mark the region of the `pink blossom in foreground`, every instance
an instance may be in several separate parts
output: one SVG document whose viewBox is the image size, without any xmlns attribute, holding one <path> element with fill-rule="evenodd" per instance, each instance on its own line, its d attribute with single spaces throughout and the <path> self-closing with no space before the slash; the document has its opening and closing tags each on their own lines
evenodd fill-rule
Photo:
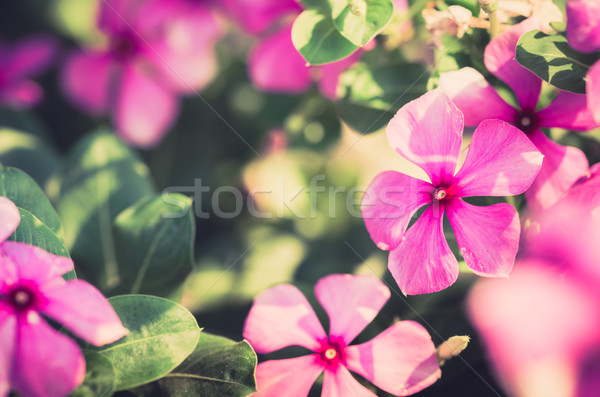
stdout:
<svg viewBox="0 0 600 397">
<path fill-rule="evenodd" d="M 200 3 L 187 0 L 108 0 L 100 3 L 99 29 L 107 36 L 108 43 L 105 47 L 83 49 L 73 54 L 67 61 L 63 71 L 63 87 L 66 94 L 76 105 L 93 114 L 109 114 L 118 133 L 126 141 L 136 146 L 149 147 L 158 144 L 175 120 L 179 110 L 178 95 L 190 95 L 206 86 L 213 79 L 217 69 L 213 46 L 221 34 L 221 30 L 211 12 Z"/>
<path fill-rule="evenodd" d="M 447 242 L 443 230 L 443 214 L 447 215 L 456 236 L 457 243 L 468 267 L 478 275 L 492 277 L 506 277 L 512 269 L 519 243 L 520 225 L 518 213 L 510 204 L 502 203 L 485 207 L 473 206 L 463 201 L 460 197 L 479 196 L 503 196 L 520 194 L 528 189 L 541 167 L 543 157 L 520 129 L 500 120 L 484 120 L 475 131 L 464 164 L 456 171 L 463 130 L 463 115 L 441 90 L 433 90 L 406 105 L 398 111 L 387 127 L 387 135 L 390 145 L 401 155 L 424 170 L 429 178 L 428 182 L 394 171 L 387 171 L 376 176 L 367 189 L 361 205 L 362 215 L 371 237 L 379 248 L 391 251 L 387 265 L 404 294 L 419 294 L 439 291 L 453 284 L 458 275 L 458 263 Z M 417 210 L 430 203 L 414 225 L 407 230 L 408 223 Z"/>
<path fill-rule="evenodd" d="M 70 258 L 53 255 L 38 247 L 5 240 L 14 232 L 20 221 L 19 211 L 12 201 L 0 196 L 0 396 L 6 396 L 12 388 L 24 396 L 42 397 L 49 396 L 66 396 L 82 382 L 85 374 L 85 360 L 79 347 L 72 339 L 54 329 L 42 317 L 47 316 L 63 325 L 77 336 L 94 345 L 99 346 L 116 341 L 127 333 L 112 307 L 99 291 L 85 281 L 66 281 L 60 276 L 74 269 Z"/>
<path fill-rule="evenodd" d="M 588 162 L 582 151 L 577 148 L 559 145 L 547 138 L 540 128 L 545 127 L 554 127 L 583 131 L 597 127 L 592 114 L 588 109 L 585 95 L 561 91 L 551 104 L 540 110 L 536 110 L 540 94 L 542 80 L 520 65 L 515 59 L 516 45 L 520 37 L 526 32 L 541 27 L 537 20 L 531 18 L 508 29 L 492 40 L 485 50 L 484 62 L 489 71 L 508 85 L 514 92 L 519 104 L 518 109 L 506 103 L 480 73 L 471 68 L 445 73 L 440 78 L 440 87 L 464 113 L 466 126 L 475 126 L 485 119 L 496 118 L 504 120 L 522 129 L 545 157 L 542 169 L 531 187 L 525 194 L 531 208 L 535 211 L 546 209 L 556 202 L 571 185 L 588 171 Z"/>
<path fill-rule="evenodd" d="M 19 108 L 27 108 L 39 102 L 43 95 L 41 87 L 30 78 L 42 72 L 50 66 L 56 54 L 57 46 L 53 39 L 46 37 L 35 37 L 24 40 L 13 46 L 0 42 L 0 106 L 4 105 Z"/>
<path fill-rule="evenodd" d="M 314 354 L 288 359 L 267 361 L 258 365 L 256 374 L 258 392 L 252 395 L 258 397 L 306 397 L 314 381 L 324 372 L 322 397 L 347 396 L 376 396 L 355 379 L 348 370 L 354 371 L 384 390 L 395 395 L 411 395 L 434 383 L 441 375 L 435 353 L 435 347 L 427 331 L 420 324 L 410 321 L 397 322 L 372 340 L 358 345 L 349 345 L 364 328 L 373 320 L 390 296 L 390 291 L 380 280 L 371 276 L 331 275 L 320 280 L 315 287 L 315 295 L 330 318 L 330 332 L 326 334 L 308 301 L 296 287 L 287 284 L 274 287 L 257 296 L 245 323 L 244 336 L 258 353 L 268 353 L 290 346 L 302 346 L 311 350 Z"/>
</svg>

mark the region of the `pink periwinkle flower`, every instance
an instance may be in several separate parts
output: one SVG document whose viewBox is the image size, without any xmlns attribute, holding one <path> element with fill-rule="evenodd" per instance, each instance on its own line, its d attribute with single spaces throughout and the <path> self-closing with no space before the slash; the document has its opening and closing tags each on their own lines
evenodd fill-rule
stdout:
<svg viewBox="0 0 600 397">
<path fill-rule="evenodd" d="M 113 308 L 96 288 L 84 281 L 77 280 L 65 281 L 61 276 L 73 269 L 73 263 L 69 258 L 53 255 L 38 247 L 6 240 L 14 231 L 20 222 L 19 211 L 12 201 L 0 196 L 0 396 L 6 396 L 12 388 L 24 396 L 40 397 L 66 396 L 82 382 L 85 374 L 85 361 L 81 350 L 73 340 L 48 325 L 42 316 L 46 316 L 62 324 L 75 335 L 94 345 L 99 346 L 116 341 L 127 333 Z"/>
<path fill-rule="evenodd" d="M 417 179 L 395 171 L 387 171 L 377 175 L 366 190 L 362 203 L 362 215 L 371 237 L 379 248 L 391 251 L 387 265 L 404 294 L 419 294 L 439 291 L 453 284 L 458 275 L 458 263 L 447 242 L 443 230 L 443 219 L 446 214 L 454 231 L 459 248 L 468 267 L 478 275 L 492 277 L 507 277 L 514 263 L 520 236 L 520 223 L 518 214 L 513 206 L 503 203 L 482 207 L 466 203 L 460 198 L 472 196 L 503 196 L 520 194 L 528 188 L 541 168 L 543 156 L 519 129 L 501 120 L 485 120 L 474 132 L 464 164 L 456 171 L 462 141 L 463 115 L 441 90 L 433 90 L 406 105 L 398 111 L 387 127 L 387 135 L 390 145 L 401 155 L 425 171 L 430 181 Z M 429 204 L 420 218 L 407 230 L 410 219 L 418 209 Z"/>
<path fill-rule="evenodd" d="M 257 381 L 257 397 L 306 397 L 314 381 L 324 372 L 322 397 L 347 396 L 376 397 L 373 393 L 360 384 L 348 370 L 354 371 L 384 390 L 395 395 L 411 395 L 434 383 L 441 375 L 435 352 L 435 347 L 428 332 L 419 324 L 411 321 L 399 321 L 370 341 L 356 345 L 349 345 L 363 329 L 373 320 L 390 296 L 390 291 L 380 280 L 372 276 L 330 275 L 319 280 L 315 287 L 315 295 L 327 313 L 330 321 L 329 335 L 325 332 L 308 301 L 296 287 L 288 284 L 280 285 L 263 292 L 256 297 L 245 324 L 244 336 L 258 353 L 268 353 L 290 346 L 301 346 L 312 350 L 312 354 L 295 358 L 267 361 L 258 365 L 256 373 Z"/>
<path fill-rule="evenodd" d="M 540 110 L 536 109 L 540 95 L 542 80 L 520 65 L 515 59 L 517 42 L 524 33 L 540 27 L 541 23 L 534 18 L 530 18 L 511 27 L 493 39 L 485 50 L 484 62 L 488 70 L 512 89 L 518 101 L 519 108 L 515 108 L 505 102 L 479 72 L 471 68 L 467 68 L 442 74 L 440 78 L 440 87 L 464 113 L 466 126 L 475 126 L 485 119 L 496 118 L 504 120 L 520 128 L 545 156 L 541 171 L 526 195 L 529 206 L 536 212 L 548 208 L 558 200 L 576 180 L 588 172 L 588 162 L 582 151 L 577 148 L 559 145 L 550 140 L 539 128 L 554 127 L 583 131 L 597 127 L 592 114 L 588 109 L 585 95 L 562 91 L 558 95 L 548 106 Z"/>
<path fill-rule="evenodd" d="M 43 97 L 43 92 L 40 86 L 29 78 L 35 75 L 41 73 L 49 67 L 53 61 L 57 50 L 57 43 L 49 37 L 34 37 L 22 41 L 12 46 L 0 42 L 0 105 L 4 105 L 17 108 L 27 108 L 36 104 Z"/>
<path fill-rule="evenodd" d="M 99 28 L 107 37 L 107 45 L 96 48 L 85 48 L 73 54 L 67 61 L 63 71 L 63 86 L 65 92 L 72 102 L 89 112 L 96 115 L 109 114 L 119 135 L 127 142 L 140 147 L 150 147 L 159 143 L 174 121 L 179 111 L 178 95 L 191 95 L 206 86 L 216 74 L 217 67 L 213 48 L 215 42 L 221 35 L 221 29 L 210 10 L 200 3 L 189 0 L 106 0 L 100 4 Z"/>
</svg>

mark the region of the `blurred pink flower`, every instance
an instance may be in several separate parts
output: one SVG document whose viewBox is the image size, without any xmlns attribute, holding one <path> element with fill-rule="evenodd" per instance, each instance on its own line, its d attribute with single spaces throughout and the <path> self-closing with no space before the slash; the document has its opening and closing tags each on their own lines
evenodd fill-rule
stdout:
<svg viewBox="0 0 600 397">
<path fill-rule="evenodd" d="M 251 35 L 258 35 L 263 33 L 270 28 L 279 20 L 287 16 L 295 17 L 302 9 L 298 1 L 294 0 L 221 0 L 221 3 L 230 17 L 239 24 L 241 28 Z"/>
<path fill-rule="evenodd" d="M 355 380 L 348 370 L 354 371 L 389 393 L 405 396 L 415 393 L 434 383 L 441 375 L 435 353 L 435 347 L 427 331 L 420 324 L 410 321 L 397 322 L 372 340 L 362 344 L 349 346 L 359 333 L 373 320 L 390 296 L 390 291 L 381 281 L 371 276 L 331 275 L 320 280 L 315 287 L 315 295 L 330 318 L 330 333 L 326 334 L 308 301 L 296 287 L 287 284 L 274 287 L 257 296 L 245 323 L 244 336 L 258 353 L 269 353 L 288 346 L 302 346 L 312 350 L 313 354 L 290 359 L 266 361 L 258 365 L 256 374 L 258 391 L 254 397 L 299 397 L 306 396 L 315 380 L 324 372 L 322 397 L 347 396 L 376 396 Z"/>
<path fill-rule="evenodd" d="M 458 246 L 468 267 L 478 275 L 492 277 L 506 277 L 511 271 L 519 244 L 520 224 L 518 213 L 510 204 L 502 203 L 484 207 L 470 205 L 459 198 L 473 196 L 503 196 L 520 194 L 528 188 L 540 170 L 543 157 L 535 147 L 520 130 L 501 120 L 485 120 L 475 129 L 464 164 L 456 171 L 462 141 L 463 115 L 441 90 L 433 90 L 402 107 L 387 126 L 387 135 L 390 145 L 401 155 L 425 171 L 431 181 L 425 181 L 394 171 L 387 171 L 376 176 L 366 191 L 361 205 L 363 218 L 373 241 L 382 249 L 391 251 L 387 265 L 404 294 L 419 294 L 439 291 L 453 284 L 458 275 L 458 263 L 447 242 L 443 230 L 443 215 L 446 214 L 455 233 Z M 411 228 L 406 230 L 410 220 L 417 210 L 427 204 L 431 204 Z"/>
<path fill-rule="evenodd" d="M 36 104 L 42 98 L 43 94 L 41 87 L 36 83 L 29 79 L 34 75 L 41 73 L 50 66 L 54 59 L 57 51 L 57 44 L 53 39 L 46 37 L 34 37 L 22 41 L 12 47 L 0 42 L 0 105 L 5 105 L 18 108 L 26 108 Z"/>
<path fill-rule="evenodd" d="M 541 171 L 531 187 L 525 195 L 532 210 L 537 211 L 548 208 L 560 198 L 576 180 L 588 172 L 588 162 L 582 151 L 574 147 L 562 146 L 551 141 L 539 128 L 546 127 L 555 127 L 583 131 L 598 127 L 587 107 L 586 96 L 565 91 L 561 91 L 551 104 L 540 110 L 536 110 L 541 90 L 542 80 L 520 65 L 515 59 L 516 45 L 520 37 L 528 31 L 541 28 L 541 24 L 533 17 L 508 29 L 492 40 L 486 48 L 484 60 L 488 70 L 513 89 L 519 104 L 519 109 L 513 107 L 504 101 L 480 73 L 470 67 L 442 74 L 440 78 L 440 87 L 464 113 L 466 126 L 475 126 L 485 119 L 496 118 L 504 120 L 520 128 L 545 156 Z"/>
<path fill-rule="evenodd" d="M 70 258 L 53 255 L 38 247 L 5 240 L 14 232 L 20 221 L 19 211 L 12 201 L 0 196 L 0 395 L 5 397 L 11 388 L 25 396 L 66 396 L 82 382 L 85 374 L 85 361 L 81 350 L 73 340 L 49 326 L 41 315 L 47 316 L 62 324 L 77 336 L 94 345 L 99 346 L 116 341 L 127 333 L 112 307 L 99 291 L 85 281 L 66 281 L 60 276 L 74 269 Z"/>
<path fill-rule="evenodd" d="M 213 48 L 215 41 L 221 36 L 221 29 L 211 12 L 201 4 L 188 0 L 111 0 L 101 2 L 99 21 L 100 30 L 108 37 L 108 44 L 100 48 L 87 48 L 74 53 L 67 61 L 63 71 L 63 86 L 67 95 L 76 105 L 93 114 L 109 114 L 114 122 L 116 130 L 123 139 L 135 146 L 150 147 L 158 144 L 174 122 L 179 110 L 178 96 L 192 94 L 206 86 L 216 74 L 217 67 Z"/>
</svg>

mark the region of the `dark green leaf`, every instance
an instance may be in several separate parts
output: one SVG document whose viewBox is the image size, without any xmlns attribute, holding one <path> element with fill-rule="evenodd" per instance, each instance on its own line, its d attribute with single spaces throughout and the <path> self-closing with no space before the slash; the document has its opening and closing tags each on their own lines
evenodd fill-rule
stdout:
<svg viewBox="0 0 600 397">
<path fill-rule="evenodd" d="M 391 0 L 328 0 L 331 7 L 331 16 L 338 31 L 347 39 L 355 45 L 360 47 L 366 44 L 385 28 L 392 18 L 394 10 L 394 5 Z"/>
<path fill-rule="evenodd" d="M 123 324 L 129 331 L 128 335 L 116 342 L 96 350 L 112 362 L 115 373 L 115 390 L 122 390 L 145 384 L 160 378 L 170 372 L 181 363 L 194 351 L 201 331 L 193 315 L 186 308 L 166 299 L 145 295 L 121 295 L 109 299 Z"/>
<path fill-rule="evenodd" d="M 86 374 L 83 382 L 71 395 L 71 397 L 88 397 L 111 396 L 114 389 L 114 370 L 110 361 L 102 355 L 96 352 L 88 350 L 84 350 L 84 354 L 86 362 Z"/>
</svg>

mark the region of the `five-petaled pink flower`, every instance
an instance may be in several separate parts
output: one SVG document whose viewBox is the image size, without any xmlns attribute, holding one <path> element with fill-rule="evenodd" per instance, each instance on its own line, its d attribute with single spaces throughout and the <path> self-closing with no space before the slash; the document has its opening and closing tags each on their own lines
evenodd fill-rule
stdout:
<svg viewBox="0 0 600 397">
<path fill-rule="evenodd" d="M 315 287 L 315 295 L 330 319 L 330 332 L 326 334 L 310 304 L 297 288 L 288 284 L 280 285 L 263 292 L 256 297 L 245 324 L 244 336 L 258 353 L 268 353 L 290 346 L 301 346 L 311 350 L 314 354 L 288 359 L 266 361 L 258 365 L 256 373 L 257 381 L 257 397 L 306 397 L 314 381 L 324 372 L 322 397 L 347 396 L 376 397 L 350 374 L 349 369 L 359 374 L 380 388 L 395 395 L 410 395 L 427 387 L 436 381 L 441 375 L 435 352 L 435 347 L 427 331 L 420 324 L 410 321 L 397 322 L 370 341 L 356 345 L 349 345 L 364 328 L 373 320 L 390 296 L 390 291 L 381 281 L 372 276 L 330 275 L 319 280 Z"/>
<path fill-rule="evenodd" d="M 5 105 L 20 108 L 26 108 L 36 104 L 41 98 L 43 94 L 42 90 L 38 84 L 28 78 L 34 75 L 43 72 L 53 62 L 57 47 L 55 41 L 46 37 L 35 37 L 23 41 L 11 47 L 3 43 L 0 43 L 0 105 Z"/>
<path fill-rule="evenodd" d="M 120 136 L 129 143 L 142 147 L 151 147 L 159 142 L 175 120 L 179 106 L 177 98 L 180 94 L 193 94 L 207 84 L 216 74 L 216 62 L 213 48 L 214 42 L 221 36 L 221 30 L 211 12 L 199 3 L 188 0 L 104 0 L 100 6 L 99 28 L 108 38 L 107 46 L 97 48 L 88 48 L 73 54 L 67 62 L 63 71 L 63 86 L 66 93 L 73 102 L 92 114 L 109 114 Z"/>
<path fill-rule="evenodd" d="M 47 316 L 62 324 L 77 336 L 94 345 L 100 346 L 118 340 L 127 333 L 113 308 L 97 289 L 84 281 L 65 281 L 61 276 L 73 269 L 73 263 L 69 258 L 53 255 L 38 247 L 5 240 L 14 232 L 20 221 L 19 211 L 12 201 L 0 196 L 0 396 L 6 396 L 11 388 L 25 396 L 41 397 L 67 395 L 82 382 L 85 374 L 85 361 L 81 350 L 73 340 L 47 324 L 42 315 Z"/>
<path fill-rule="evenodd" d="M 496 118 L 507 121 L 523 130 L 545 157 L 541 171 L 531 187 L 526 193 L 529 206 L 535 211 L 546 209 L 558 200 L 576 180 L 588 173 L 588 162 L 582 151 L 577 148 L 559 145 L 549 139 L 539 128 L 546 127 L 555 127 L 582 131 L 595 128 L 597 124 L 588 108 L 585 95 L 563 91 L 545 108 L 537 110 L 542 80 L 520 65 L 515 58 L 517 41 L 525 32 L 541 27 L 540 22 L 533 17 L 508 29 L 492 40 L 485 50 L 484 62 L 488 70 L 512 89 L 516 96 L 519 105 L 518 109 L 506 103 L 480 73 L 471 68 L 467 68 L 442 74 L 440 78 L 440 88 L 448 94 L 452 100 L 464 114 L 466 126 L 475 126 L 485 119 Z"/>
<path fill-rule="evenodd" d="M 419 294 L 439 291 L 453 284 L 458 275 L 458 263 L 447 242 L 443 230 L 443 215 L 446 214 L 455 233 L 458 245 L 467 265 L 478 275 L 492 277 L 507 276 L 512 268 L 518 247 L 520 232 L 519 216 L 514 207 L 505 202 L 485 207 L 474 206 L 463 201 L 460 197 L 479 196 L 502 196 L 520 194 L 529 187 L 539 171 L 544 157 L 518 128 L 500 120 L 486 120 L 475 130 L 464 164 L 456 171 L 462 141 L 463 115 L 441 90 L 433 90 L 401 108 L 386 128 L 390 145 L 401 155 L 424 170 L 430 181 L 419 180 L 395 171 L 384 172 L 375 177 L 365 193 L 362 203 L 362 214 L 371 237 L 380 249 L 391 250 L 388 267 L 404 294 Z M 411 218 L 419 208 L 430 204 L 413 226 L 406 230 Z"/>
</svg>

